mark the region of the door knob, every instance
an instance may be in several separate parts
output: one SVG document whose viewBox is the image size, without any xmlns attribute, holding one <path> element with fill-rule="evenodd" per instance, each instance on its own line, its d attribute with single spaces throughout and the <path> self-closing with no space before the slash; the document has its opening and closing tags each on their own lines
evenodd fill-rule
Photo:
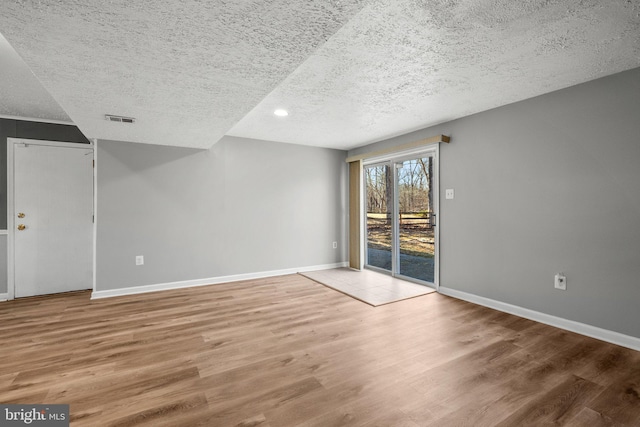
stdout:
<svg viewBox="0 0 640 427">
<path fill-rule="evenodd" d="M 25 216 L 25 214 L 21 212 L 19 213 L 18 213 L 17 217 L 20 218 L 24 218 Z"/>
<path fill-rule="evenodd" d="M 17 229 L 21 231 L 26 229 L 26 226 L 23 224 L 19 224 L 17 227 Z"/>
</svg>

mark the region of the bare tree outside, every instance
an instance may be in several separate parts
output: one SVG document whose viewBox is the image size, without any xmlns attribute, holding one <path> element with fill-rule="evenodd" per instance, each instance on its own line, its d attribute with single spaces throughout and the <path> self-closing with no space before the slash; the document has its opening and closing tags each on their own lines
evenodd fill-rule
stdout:
<svg viewBox="0 0 640 427">
<path fill-rule="evenodd" d="M 366 203 L 367 215 L 367 244 L 369 249 L 379 249 L 383 251 L 376 257 L 369 257 L 367 264 L 385 269 L 390 270 L 391 266 L 392 224 L 392 211 L 393 207 L 391 203 L 393 182 L 389 165 L 366 167 L 365 169 Z"/>
</svg>

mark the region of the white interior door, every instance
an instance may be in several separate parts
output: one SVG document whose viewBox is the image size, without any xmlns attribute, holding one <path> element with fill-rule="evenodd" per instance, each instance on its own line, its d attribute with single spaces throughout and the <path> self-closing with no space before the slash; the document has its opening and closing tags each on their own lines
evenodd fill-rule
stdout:
<svg viewBox="0 0 640 427">
<path fill-rule="evenodd" d="M 21 297 L 88 289 L 92 288 L 93 247 L 93 149 L 85 147 L 57 146 L 15 143 L 14 148 L 14 195 L 13 199 L 14 249 L 14 275 L 15 297 Z"/>
</svg>

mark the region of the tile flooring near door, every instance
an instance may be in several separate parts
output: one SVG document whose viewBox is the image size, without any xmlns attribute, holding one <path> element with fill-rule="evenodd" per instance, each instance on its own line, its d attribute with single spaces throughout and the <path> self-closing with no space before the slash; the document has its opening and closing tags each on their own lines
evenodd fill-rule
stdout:
<svg viewBox="0 0 640 427">
<path fill-rule="evenodd" d="M 391 276 L 369 270 L 358 271 L 347 268 L 334 269 L 300 273 L 302 275 L 315 281 L 373 306 L 378 306 L 435 292 L 433 288 L 398 279 Z"/>
</svg>

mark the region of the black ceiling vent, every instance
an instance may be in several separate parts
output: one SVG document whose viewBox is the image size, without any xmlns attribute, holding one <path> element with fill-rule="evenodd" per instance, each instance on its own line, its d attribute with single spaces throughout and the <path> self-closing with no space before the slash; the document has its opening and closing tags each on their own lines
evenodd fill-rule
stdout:
<svg viewBox="0 0 640 427">
<path fill-rule="evenodd" d="M 107 120 L 112 122 L 129 123 L 133 123 L 135 122 L 135 118 L 129 117 L 120 116 L 105 114 L 106 121 Z"/>
</svg>

